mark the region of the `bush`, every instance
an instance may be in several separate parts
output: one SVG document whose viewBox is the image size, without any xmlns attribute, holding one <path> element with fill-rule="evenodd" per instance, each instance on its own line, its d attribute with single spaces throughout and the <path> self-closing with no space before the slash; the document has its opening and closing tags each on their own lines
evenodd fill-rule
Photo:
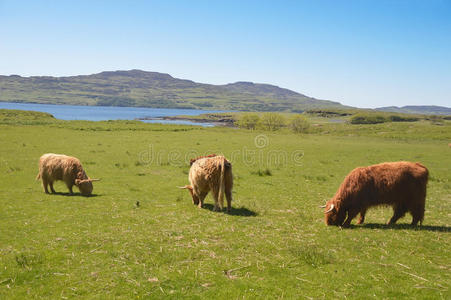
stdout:
<svg viewBox="0 0 451 300">
<path fill-rule="evenodd" d="M 351 115 L 354 113 L 350 110 L 327 110 L 317 109 L 315 110 L 308 110 L 307 113 L 310 114 L 322 117 L 331 118 L 347 116 Z"/>
<path fill-rule="evenodd" d="M 444 123 L 444 119 L 440 116 L 435 115 L 431 115 L 426 118 L 434 125 L 443 125 Z"/>
<path fill-rule="evenodd" d="M 373 115 L 361 114 L 357 114 L 353 116 L 350 121 L 351 124 L 375 124 L 387 122 L 387 120 L 384 116 L 380 115 Z"/>
<path fill-rule="evenodd" d="M 249 129 L 253 130 L 256 129 L 260 122 L 260 118 L 258 115 L 254 114 L 244 114 L 238 121 L 237 125 L 241 128 Z"/>
<path fill-rule="evenodd" d="M 296 115 L 290 122 L 289 126 L 293 132 L 298 133 L 303 133 L 307 132 L 310 126 L 310 124 L 309 122 L 304 116 L 300 115 Z"/>
<path fill-rule="evenodd" d="M 265 113 L 262 118 L 261 121 L 261 125 L 265 130 L 274 131 L 279 129 L 285 125 L 285 119 L 281 114 L 275 113 Z"/>
<path fill-rule="evenodd" d="M 419 118 L 415 117 L 402 116 L 398 115 L 391 115 L 387 118 L 391 121 L 394 122 L 414 122 L 419 120 Z"/>
</svg>

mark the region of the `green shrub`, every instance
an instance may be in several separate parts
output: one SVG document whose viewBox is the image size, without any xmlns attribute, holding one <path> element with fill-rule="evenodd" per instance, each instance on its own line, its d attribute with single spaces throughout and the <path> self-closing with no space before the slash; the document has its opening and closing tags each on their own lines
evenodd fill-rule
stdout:
<svg viewBox="0 0 451 300">
<path fill-rule="evenodd" d="M 237 123 L 238 127 L 246 129 L 250 129 L 252 130 L 256 129 L 260 122 L 260 117 L 256 114 L 244 114 L 238 121 Z"/>
<path fill-rule="evenodd" d="M 419 118 L 415 117 L 404 116 L 396 115 L 391 115 L 387 118 L 391 121 L 394 122 L 414 122 L 419 120 Z"/>
<path fill-rule="evenodd" d="M 309 122 L 304 116 L 300 115 L 297 115 L 290 121 L 289 126 L 293 132 L 298 133 L 303 133 L 307 132 L 310 127 L 310 123 Z"/>
<path fill-rule="evenodd" d="M 279 129 L 285 125 L 285 119 L 281 114 L 277 113 L 271 113 L 264 113 L 261 119 L 261 125 L 264 130 L 273 131 L 279 130 Z"/>
<path fill-rule="evenodd" d="M 374 124 L 383 123 L 389 121 L 384 116 L 380 115 L 379 115 L 358 114 L 357 114 L 353 116 L 350 121 L 351 124 Z"/>
<path fill-rule="evenodd" d="M 331 118 L 347 116 L 354 114 L 352 110 L 335 110 L 327 109 L 329 110 L 319 109 L 314 109 L 312 110 L 308 110 L 307 113 L 313 115 L 321 117 Z"/>
<path fill-rule="evenodd" d="M 442 125 L 444 124 L 444 120 L 443 117 L 435 115 L 431 115 L 426 118 L 433 124 L 436 125 Z"/>
</svg>

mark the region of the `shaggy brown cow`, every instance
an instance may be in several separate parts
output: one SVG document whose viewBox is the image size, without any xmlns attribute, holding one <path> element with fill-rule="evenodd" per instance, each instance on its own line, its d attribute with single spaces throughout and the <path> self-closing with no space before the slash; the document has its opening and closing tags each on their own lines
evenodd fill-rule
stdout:
<svg viewBox="0 0 451 300">
<path fill-rule="evenodd" d="M 54 181 L 61 180 L 65 182 L 71 194 L 73 194 L 72 186 L 75 185 L 79 188 L 81 194 L 85 196 L 91 195 L 93 188 L 92 181 L 97 181 L 100 179 L 90 179 L 86 174 L 80 162 L 77 158 L 58 154 L 48 153 L 41 156 L 39 162 L 39 171 L 36 180 L 41 179 L 45 193 L 48 193 L 48 185 L 49 185 L 52 193 L 55 193 L 53 186 Z"/>
<path fill-rule="evenodd" d="M 224 192 L 227 200 L 227 211 L 230 211 L 231 207 L 233 182 L 232 165 L 224 156 L 215 156 L 212 155 L 195 159 L 192 163 L 189 174 L 190 184 L 180 188 L 188 189 L 192 197 L 194 204 L 201 208 L 205 198 L 209 191 L 212 191 L 215 203 L 214 208 L 215 211 L 223 209 L 223 196 Z"/>
<path fill-rule="evenodd" d="M 394 211 L 393 217 L 389 220 L 388 224 L 393 224 L 409 210 L 413 218 L 411 224 L 415 226 L 418 222 L 422 223 L 424 216 L 426 191 L 426 187 L 428 179 L 428 171 L 426 167 L 419 163 L 403 162 L 392 162 L 390 163 L 383 163 L 366 167 L 359 167 L 350 172 L 346 177 L 333 198 L 327 202 L 325 210 L 325 221 L 327 225 L 334 225 L 346 227 L 350 225 L 352 219 L 360 212 L 360 218 L 357 224 L 363 224 L 366 212 L 369 207 L 380 205 L 389 205 L 393 207 Z"/>
</svg>

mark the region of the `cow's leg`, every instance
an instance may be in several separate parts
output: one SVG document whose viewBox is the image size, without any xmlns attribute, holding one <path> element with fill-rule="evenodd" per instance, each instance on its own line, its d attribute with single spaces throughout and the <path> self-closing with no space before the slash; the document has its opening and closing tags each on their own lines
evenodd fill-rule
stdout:
<svg viewBox="0 0 451 300">
<path fill-rule="evenodd" d="M 72 193 L 73 195 L 73 190 L 74 182 L 69 180 L 65 180 L 65 183 L 71 195 Z"/>
<path fill-rule="evenodd" d="M 70 184 L 68 185 L 67 186 L 69 190 L 70 194 L 73 194 L 73 185 Z"/>
<path fill-rule="evenodd" d="M 214 199 L 214 211 L 218 211 L 222 210 L 221 204 L 219 202 L 219 189 L 217 187 L 213 187 L 212 190 L 212 195 Z"/>
<path fill-rule="evenodd" d="M 422 223 L 422 220 L 423 218 L 417 216 L 413 216 L 411 225 L 414 226 L 416 226 L 418 223 L 419 221 L 421 226 Z"/>
<path fill-rule="evenodd" d="M 364 210 L 363 208 L 360 212 L 360 217 L 357 223 L 358 224 L 363 224 L 364 222 L 366 211 L 366 207 Z"/>
<path fill-rule="evenodd" d="M 192 200 L 194 205 L 199 205 L 199 197 L 196 195 L 192 194 Z"/>
<path fill-rule="evenodd" d="M 388 225 L 391 225 L 396 223 L 396 221 L 404 216 L 406 212 L 406 209 L 404 207 L 400 206 L 395 206 L 394 209 L 394 214 L 390 220 L 389 219 Z"/>
<path fill-rule="evenodd" d="M 52 193 L 55 193 L 55 191 L 53 187 L 53 181 L 50 181 L 49 184 L 50 188 Z"/>
<path fill-rule="evenodd" d="M 416 226 L 419 221 L 421 226 L 424 216 L 424 203 L 423 205 L 419 205 L 411 209 L 410 211 L 412 215 L 412 221 L 411 225 L 414 226 Z"/>
<path fill-rule="evenodd" d="M 343 223 L 342 227 L 349 227 L 352 220 L 352 219 L 356 217 L 360 211 L 361 210 L 355 209 L 351 209 L 346 213 L 348 213 L 346 221 Z"/>
<path fill-rule="evenodd" d="M 226 188 L 225 194 L 227 201 L 227 211 L 230 212 L 231 210 L 232 194 L 232 190 Z"/>
<path fill-rule="evenodd" d="M 48 181 L 46 179 L 42 178 L 42 183 L 44 190 L 45 193 L 48 194 L 49 194 L 48 187 Z"/>
<path fill-rule="evenodd" d="M 192 201 L 194 205 L 198 205 L 199 203 L 199 197 L 194 193 L 193 189 L 189 189 L 189 191 L 192 197 Z"/>
<path fill-rule="evenodd" d="M 207 196 L 208 192 L 203 192 L 199 194 L 198 197 L 199 199 L 198 208 L 202 208 L 204 201 L 205 197 Z"/>
</svg>

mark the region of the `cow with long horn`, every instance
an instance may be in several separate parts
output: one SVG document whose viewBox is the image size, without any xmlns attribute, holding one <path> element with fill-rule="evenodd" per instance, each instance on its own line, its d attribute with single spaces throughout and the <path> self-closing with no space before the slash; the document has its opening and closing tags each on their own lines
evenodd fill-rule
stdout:
<svg viewBox="0 0 451 300">
<path fill-rule="evenodd" d="M 209 155 L 210 156 L 200 157 L 190 161 L 191 167 L 189 173 L 189 178 L 190 184 L 179 188 L 188 189 L 192 198 L 193 204 L 197 205 L 201 209 L 205 198 L 211 189 L 215 203 L 214 208 L 215 212 L 223 209 L 223 203 L 224 193 L 227 200 L 227 211 L 231 211 L 233 180 L 232 167 L 231 163 L 223 156 Z"/>
<path fill-rule="evenodd" d="M 51 193 L 55 193 L 53 183 L 58 180 L 64 181 L 71 194 L 74 194 L 72 189 L 74 185 L 78 187 L 82 196 L 88 196 L 92 194 L 93 188 L 92 182 L 100 180 L 101 179 L 92 179 L 87 176 L 80 162 L 77 158 L 58 154 L 48 153 L 41 156 L 39 162 L 39 172 L 35 180 L 41 179 L 45 193 L 49 193 L 48 186 L 50 186 Z"/>
<path fill-rule="evenodd" d="M 387 224 L 393 224 L 408 211 L 413 216 L 411 225 L 421 224 L 424 217 L 426 192 L 426 188 L 428 180 L 428 169 L 420 163 L 404 162 L 397 162 L 383 163 L 366 167 L 360 167 L 351 171 L 346 177 L 333 198 L 326 203 L 324 212 L 326 224 L 346 227 L 350 225 L 352 219 L 360 213 L 358 224 L 363 224 L 365 215 L 368 208 L 379 205 L 393 206 L 394 214 Z"/>
</svg>

